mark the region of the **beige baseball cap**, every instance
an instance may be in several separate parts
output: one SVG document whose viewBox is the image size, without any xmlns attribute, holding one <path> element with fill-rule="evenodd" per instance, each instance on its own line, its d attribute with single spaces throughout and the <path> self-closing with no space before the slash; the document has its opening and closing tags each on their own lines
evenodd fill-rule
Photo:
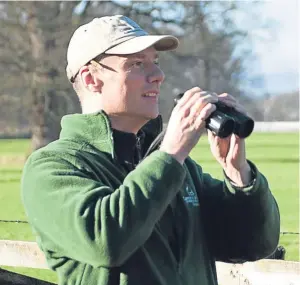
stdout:
<svg viewBox="0 0 300 285">
<path fill-rule="evenodd" d="M 121 15 L 116 15 L 114 16 L 107 16 L 93 19 L 92 21 L 78 28 L 71 37 L 67 51 L 67 66 L 66 70 L 68 78 L 72 82 L 82 66 L 83 66 L 96 57 L 101 54 L 131 54 L 139 52 L 153 45 L 158 51 L 174 50 L 178 47 L 179 41 L 176 37 L 169 35 L 150 35 L 145 31 L 136 23 L 128 17 Z"/>
</svg>

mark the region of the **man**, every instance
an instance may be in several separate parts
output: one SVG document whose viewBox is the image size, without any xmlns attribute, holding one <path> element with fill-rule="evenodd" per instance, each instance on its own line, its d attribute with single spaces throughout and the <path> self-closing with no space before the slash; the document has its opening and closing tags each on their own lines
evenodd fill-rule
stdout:
<svg viewBox="0 0 300 285">
<path fill-rule="evenodd" d="M 205 119 L 216 109 L 215 104 L 219 100 L 243 112 L 233 97 L 226 94 L 214 95 L 195 87 L 187 91 L 172 112 L 164 139 L 158 149 L 143 157 L 150 145 L 162 129 L 158 108 L 158 98 L 164 75 L 158 64 L 158 52 L 175 49 L 179 42 L 174 36 L 150 36 L 129 18 L 120 15 L 96 19 L 78 28 L 70 40 L 67 56 L 67 74 L 80 99 L 83 114 L 66 115 L 62 120 L 60 139 L 33 153 L 25 165 L 22 181 L 22 196 L 28 218 L 36 234 L 38 243 L 45 254 L 50 268 L 58 273 L 59 284 L 80 284 L 95 285 L 132 284 L 213 285 L 217 284 L 215 261 L 236 262 L 250 261 L 266 257 L 276 249 L 279 236 L 279 214 L 277 205 L 269 189 L 266 179 L 246 157 L 244 140 L 234 135 L 223 140 L 209 133 L 211 152 L 224 170 L 224 181 L 215 180 L 190 158 L 189 154 L 205 130 Z"/>
</svg>

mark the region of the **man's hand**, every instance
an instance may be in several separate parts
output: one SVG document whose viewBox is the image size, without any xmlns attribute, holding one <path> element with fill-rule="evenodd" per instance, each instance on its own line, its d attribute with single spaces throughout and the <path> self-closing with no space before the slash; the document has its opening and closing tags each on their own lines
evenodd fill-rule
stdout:
<svg viewBox="0 0 300 285">
<path fill-rule="evenodd" d="M 251 169 L 246 159 L 245 140 L 238 137 L 237 135 L 233 134 L 226 138 L 221 138 L 216 136 L 208 129 L 208 137 L 212 154 L 221 165 L 224 170 L 226 174 L 236 185 L 241 187 L 246 185 L 251 182 Z M 237 102 L 234 97 L 226 93 L 222 93 L 224 94 L 218 95 L 219 101 L 220 101 L 229 106 L 234 108 L 241 113 L 246 114 L 245 109 L 239 104 Z"/>
<path fill-rule="evenodd" d="M 198 141 L 201 136 L 205 131 L 206 120 L 212 112 L 216 110 L 215 104 L 218 100 L 217 94 L 210 94 L 202 90 L 198 87 L 195 87 L 185 92 L 185 93 L 173 110 L 169 121 L 165 136 L 159 149 L 166 152 L 173 156 L 182 164 Z"/>
</svg>

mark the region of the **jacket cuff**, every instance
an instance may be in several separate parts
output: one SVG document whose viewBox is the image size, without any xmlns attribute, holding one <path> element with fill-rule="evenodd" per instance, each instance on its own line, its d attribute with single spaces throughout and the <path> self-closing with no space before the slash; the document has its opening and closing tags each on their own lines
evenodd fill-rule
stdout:
<svg viewBox="0 0 300 285">
<path fill-rule="evenodd" d="M 258 170 L 254 164 L 251 161 L 247 160 L 251 169 L 251 174 L 252 178 L 250 183 L 248 185 L 241 187 L 236 185 L 226 174 L 223 169 L 223 171 L 225 184 L 227 188 L 231 194 L 242 193 L 246 194 L 244 195 L 249 195 L 257 190 L 259 185 L 259 179 L 260 174 Z"/>
</svg>

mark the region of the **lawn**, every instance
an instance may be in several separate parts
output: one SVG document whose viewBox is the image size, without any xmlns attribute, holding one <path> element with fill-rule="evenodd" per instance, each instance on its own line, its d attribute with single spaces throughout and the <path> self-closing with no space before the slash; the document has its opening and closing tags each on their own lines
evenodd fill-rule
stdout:
<svg viewBox="0 0 300 285">
<path fill-rule="evenodd" d="M 268 179 L 273 193 L 278 202 L 281 214 L 281 235 L 280 244 L 286 248 L 286 260 L 290 260 L 299 261 L 299 133 L 256 133 L 247 139 L 247 157 L 255 163 L 261 172 L 263 172 Z M 3 220 L 26 220 L 22 205 L 20 199 L 20 180 L 23 164 L 30 148 L 30 140 L 0 140 L 0 199 L 1 203 L 0 214 L 0 239 L 21 240 L 31 241 L 35 239 L 28 224 L 13 222 L 3 222 Z M 202 165 L 204 171 L 210 173 L 216 177 L 222 178 L 222 173 L 220 167 L 213 159 L 210 153 L 207 140 L 204 136 L 193 150 L 191 156 Z M 48 281 L 57 282 L 55 274 L 49 270 L 38 270 L 34 269 L 6 267 L 6 269 Z"/>
</svg>

